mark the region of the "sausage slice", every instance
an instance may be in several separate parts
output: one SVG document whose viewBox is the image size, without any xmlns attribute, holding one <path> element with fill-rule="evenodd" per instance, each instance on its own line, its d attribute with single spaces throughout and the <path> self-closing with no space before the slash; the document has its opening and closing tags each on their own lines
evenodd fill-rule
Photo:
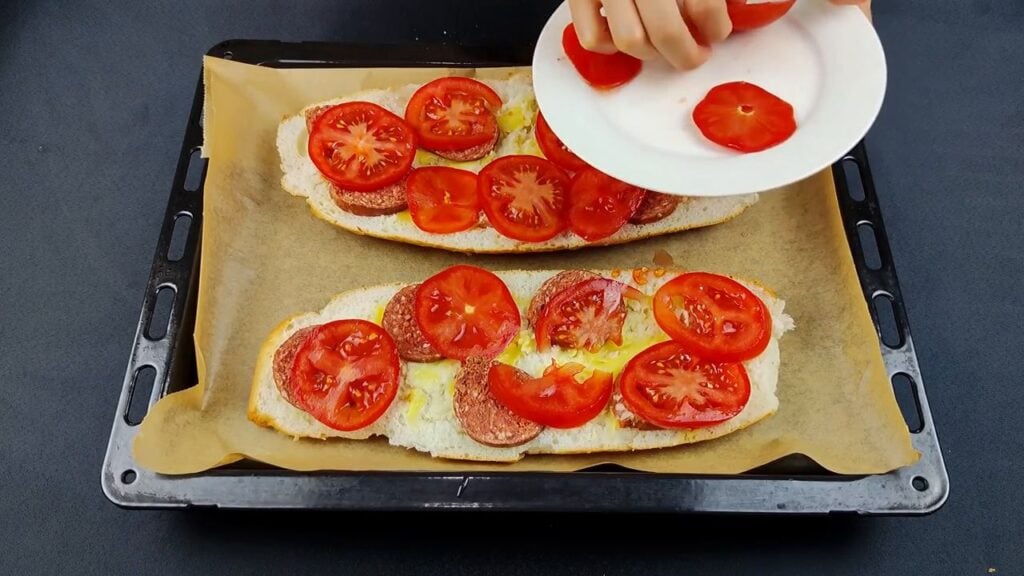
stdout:
<svg viewBox="0 0 1024 576">
<path fill-rule="evenodd" d="M 629 411 L 624 402 L 619 387 L 616 385 L 611 401 L 612 410 L 613 414 L 621 427 L 643 430 L 658 430 L 660 428 L 642 419 L 638 416 Z"/>
<path fill-rule="evenodd" d="M 414 304 L 417 285 L 410 285 L 399 290 L 386 305 L 382 320 L 382 326 L 392 337 L 396 344 L 399 356 L 404 360 L 416 362 L 432 362 L 444 358 L 425 338 L 414 316 Z"/>
<path fill-rule="evenodd" d="M 293 399 L 289 396 L 288 381 L 296 354 L 301 346 L 317 327 L 314 326 L 300 329 L 294 333 L 281 344 L 274 354 L 272 365 L 273 378 L 278 389 L 287 400 L 294 404 Z"/>
<path fill-rule="evenodd" d="M 336 205 L 343 210 L 361 216 L 378 216 L 397 213 L 408 209 L 406 190 L 406 178 L 394 184 L 371 192 L 345 190 L 331 183 L 331 196 Z"/>
<path fill-rule="evenodd" d="M 461 150 L 430 150 L 435 154 L 443 158 L 454 161 L 461 162 L 477 160 L 489 154 L 495 147 L 499 138 L 499 131 L 496 129 L 494 137 L 491 141 L 469 148 Z"/>
<path fill-rule="evenodd" d="M 488 384 L 488 374 L 494 361 L 481 357 L 471 357 L 466 360 L 456 376 L 454 398 L 454 411 L 465 432 L 479 443 L 496 447 L 507 447 L 521 445 L 535 438 L 543 430 L 543 426 L 514 414 L 491 395 Z M 519 375 L 524 379 L 528 379 L 529 375 L 519 370 Z"/>
<path fill-rule="evenodd" d="M 673 214 L 679 204 L 686 201 L 685 197 L 678 196 L 649 191 L 647 191 L 645 196 L 641 203 L 629 220 L 632 224 L 647 224 L 659 221 Z"/>
<path fill-rule="evenodd" d="M 584 281 L 599 278 L 599 275 L 588 271 L 578 270 L 567 270 L 558 273 L 547 280 L 541 285 L 531 301 L 526 313 L 527 320 L 531 326 L 535 325 L 547 304 L 556 295 L 562 291 Z"/>
</svg>

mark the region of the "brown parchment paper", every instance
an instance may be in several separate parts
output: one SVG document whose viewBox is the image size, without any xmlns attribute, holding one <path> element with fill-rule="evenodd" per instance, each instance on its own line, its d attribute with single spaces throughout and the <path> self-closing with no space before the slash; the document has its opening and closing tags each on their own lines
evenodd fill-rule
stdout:
<svg viewBox="0 0 1024 576">
<path fill-rule="evenodd" d="M 721 225 L 620 246 L 541 255 L 469 256 L 354 235 L 312 217 L 304 200 L 283 192 L 275 139 L 278 122 L 310 103 L 362 89 L 425 81 L 442 74 L 502 74 L 496 70 L 358 69 L 278 70 L 207 58 L 205 65 L 207 93 L 205 155 L 210 158 L 206 182 L 198 308 L 195 332 L 199 385 L 163 398 L 144 419 L 134 447 L 139 465 L 164 474 L 194 473 L 244 457 L 295 470 L 573 470 L 604 462 L 655 472 L 740 473 L 792 453 L 803 453 L 834 472 L 853 474 L 881 473 L 913 463 L 917 458 L 883 367 L 879 346 L 842 229 L 831 175 L 825 171 L 783 190 L 762 194 L 761 201 L 735 220 Z M 778 413 L 733 435 L 704 443 L 654 451 L 573 456 L 529 456 L 517 464 L 482 464 L 434 459 L 421 453 L 390 446 L 384 441 L 296 440 L 247 421 L 246 406 L 258 348 L 276 324 L 292 314 L 318 310 L 337 292 L 378 283 L 419 281 L 449 265 L 465 261 L 491 269 L 631 268 L 649 264 L 659 248 L 668 252 L 682 268 L 711 270 L 759 280 L 783 297 L 797 328 L 782 338 Z"/>
</svg>

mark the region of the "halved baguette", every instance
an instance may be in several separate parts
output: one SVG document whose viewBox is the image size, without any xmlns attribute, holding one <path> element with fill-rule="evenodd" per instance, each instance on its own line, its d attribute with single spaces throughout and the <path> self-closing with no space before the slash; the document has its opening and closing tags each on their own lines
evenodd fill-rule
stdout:
<svg viewBox="0 0 1024 576">
<path fill-rule="evenodd" d="M 359 439 L 384 435 L 392 445 L 418 450 L 442 458 L 498 462 L 516 461 L 528 454 L 563 454 L 626 451 L 674 446 L 717 438 L 744 428 L 774 413 L 779 403 L 775 394 L 780 359 L 778 339 L 792 327 L 792 320 L 784 313 L 784 302 L 754 283 L 740 281 L 762 299 L 771 311 L 773 321 L 771 342 L 761 355 L 744 363 L 751 382 L 751 396 L 742 413 L 723 423 L 698 430 L 642 430 L 621 427 L 610 408 L 583 426 L 567 430 L 545 429 L 537 438 L 517 447 L 495 448 L 478 443 L 462 431 L 453 406 L 454 378 L 460 363 L 450 360 L 428 363 L 402 362 L 402 379 L 397 398 L 382 417 L 367 428 L 353 432 L 341 432 L 328 427 L 289 403 L 279 392 L 272 373 L 273 354 L 290 335 L 300 329 L 338 319 L 357 318 L 379 323 L 383 307 L 403 285 L 394 284 L 354 290 L 336 296 L 320 312 L 298 315 L 284 321 L 273 330 L 260 349 L 250 395 L 248 414 L 251 421 L 297 438 L 328 439 L 332 438 Z M 526 328 L 499 359 L 514 364 L 536 376 L 555 358 L 561 362 L 570 359 L 592 367 L 619 373 L 614 367 L 652 343 L 667 339 L 654 322 L 648 303 L 631 303 L 621 348 L 589 356 L 574 351 L 554 349 L 545 354 L 529 350 L 533 333 Z M 542 283 L 558 271 L 508 271 L 496 273 L 507 285 L 523 312 Z M 675 274 L 667 274 L 637 288 L 651 295 Z M 608 271 L 594 271 L 607 276 Z"/>
<path fill-rule="evenodd" d="M 538 252 L 625 243 L 649 237 L 722 223 L 738 215 L 758 199 L 757 194 L 729 197 L 690 197 L 665 219 L 649 224 L 627 224 L 612 236 L 599 242 L 588 242 L 568 231 L 546 242 L 523 242 L 502 236 L 481 219 L 481 227 L 452 234 L 437 234 L 425 232 L 416 227 L 407 212 L 382 216 L 360 216 L 340 209 L 331 198 L 329 183 L 324 179 L 308 157 L 305 112 L 311 108 L 357 100 L 375 103 L 403 117 L 408 98 L 420 86 L 414 84 L 391 90 L 369 90 L 309 105 L 297 114 L 284 119 L 278 129 L 277 144 L 283 176 L 281 182 L 283 188 L 293 195 L 305 198 L 315 216 L 354 233 L 460 252 L 486 253 Z M 501 96 L 504 104 L 499 114 L 501 137 L 494 151 L 483 159 L 471 162 L 451 162 L 424 151 L 418 153 L 414 166 L 433 165 L 449 165 L 477 172 L 496 157 L 515 154 L 543 156 L 536 143 L 533 132 L 537 108 L 529 74 L 518 73 L 505 80 L 482 80 Z"/>
</svg>

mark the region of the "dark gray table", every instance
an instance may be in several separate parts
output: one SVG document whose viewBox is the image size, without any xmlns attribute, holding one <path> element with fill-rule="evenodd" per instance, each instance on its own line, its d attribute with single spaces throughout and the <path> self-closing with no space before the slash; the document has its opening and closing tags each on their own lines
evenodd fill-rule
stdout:
<svg viewBox="0 0 1024 576">
<path fill-rule="evenodd" d="M 881 116 L 867 142 L 952 485 L 950 502 L 934 516 L 914 519 L 773 519 L 405 516 L 125 512 L 107 503 L 99 489 L 100 465 L 202 53 L 219 40 L 238 37 L 298 40 L 531 43 L 556 2 L 527 0 L 448 2 L 370 0 L 286 2 L 7 2 L 0 4 L 0 416 L 0 573 L 120 574 L 288 571 L 292 573 L 416 571 L 441 574 L 499 571 L 531 575 L 547 569 L 561 573 L 872 574 L 1024 574 L 1024 433 L 1021 428 L 1024 333 L 1024 6 L 1017 0 L 876 0 L 877 24 L 890 57 L 890 90 Z"/>
</svg>

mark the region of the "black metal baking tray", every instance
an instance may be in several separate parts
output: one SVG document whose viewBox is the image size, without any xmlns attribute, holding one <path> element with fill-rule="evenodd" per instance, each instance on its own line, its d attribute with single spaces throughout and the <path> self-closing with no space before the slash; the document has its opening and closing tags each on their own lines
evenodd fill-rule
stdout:
<svg viewBox="0 0 1024 576">
<path fill-rule="evenodd" d="M 396 510 L 465 509 L 536 511 L 690 512 L 732 513 L 905 515 L 930 513 L 942 506 L 948 496 L 948 479 L 919 369 L 863 142 L 832 168 L 849 243 L 878 334 L 880 347 L 920 460 L 912 466 L 881 475 L 851 476 L 831 474 L 804 456 L 791 456 L 742 475 L 720 476 L 643 473 L 607 465 L 573 473 L 297 473 L 245 461 L 202 473 L 183 476 L 158 475 L 136 467 L 130 449 L 143 413 L 163 395 L 195 384 L 196 372 L 192 333 L 195 317 L 205 162 L 197 154 L 202 138 L 203 89 L 199 80 L 116 412 L 100 483 L 110 501 L 128 508 L 188 508 Z M 214 46 L 209 55 L 271 67 L 478 67 L 520 65 L 530 62 L 530 47 L 471 48 L 448 45 L 379 46 L 235 40 Z"/>
</svg>

